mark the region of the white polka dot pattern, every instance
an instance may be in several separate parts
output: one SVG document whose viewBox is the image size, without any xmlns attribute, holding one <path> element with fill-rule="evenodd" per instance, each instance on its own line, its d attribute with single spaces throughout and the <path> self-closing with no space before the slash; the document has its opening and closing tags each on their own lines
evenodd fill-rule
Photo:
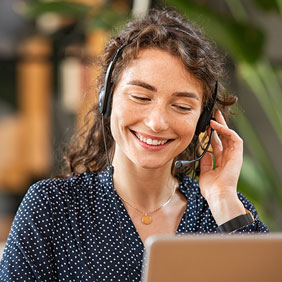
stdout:
<svg viewBox="0 0 282 282">
<path fill-rule="evenodd" d="M 109 167 L 106 171 L 98 173 L 84 173 L 68 179 L 57 178 L 41 181 L 30 187 L 21 204 L 14 220 L 0 267 L 0 281 L 108 281 L 128 281 L 128 274 L 132 282 L 140 281 L 144 248 L 143 244 L 122 202 L 113 189 L 112 172 L 113 167 Z M 184 176 L 179 186 L 179 191 L 184 194 L 187 199 L 187 207 L 177 230 L 177 234 L 182 234 L 190 232 L 203 233 L 214 233 L 217 226 L 211 214 L 207 203 L 202 197 L 197 183 Z M 259 221 L 256 211 L 251 203 L 242 195 L 238 193 L 240 199 L 246 208 L 252 212 L 256 219 L 255 223 L 243 228 L 237 232 L 267 232 L 265 225 Z M 122 241 L 114 196 L 115 197 L 120 216 L 123 237 Z"/>
</svg>

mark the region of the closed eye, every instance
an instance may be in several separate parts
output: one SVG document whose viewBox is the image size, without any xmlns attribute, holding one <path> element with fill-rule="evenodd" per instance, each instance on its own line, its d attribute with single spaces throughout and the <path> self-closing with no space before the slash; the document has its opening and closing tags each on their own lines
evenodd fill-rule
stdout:
<svg viewBox="0 0 282 282">
<path fill-rule="evenodd" d="M 142 101 L 150 101 L 150 99 L 146 97 L 139 96 L 131 95 L 131 97 L 137 100 Z"/>
<path fill-rule="evenodd" d="M 176 109 L 183 112 L 188 112 L 192 110 L 190 109 L 192 108 L 183 106 L 177 105 L 173 105 Z"/>
</svg>

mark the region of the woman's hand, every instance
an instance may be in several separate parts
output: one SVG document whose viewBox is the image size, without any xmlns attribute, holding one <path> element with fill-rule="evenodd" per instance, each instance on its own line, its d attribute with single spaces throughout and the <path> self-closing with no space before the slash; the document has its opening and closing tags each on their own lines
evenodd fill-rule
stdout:
<svg viewBox="0 0 282 282">
<path fill-rule="evenodd" d="M 213 158 L 211 153 L 207 153 L 201 160 L 201 172 L 199 180 L 200 189 L 203 196 L 207 201 L 214 217 L 218 225 L 219 225 L 245 212 L 244 206 L 238 198 L 237 193 L 237 185 L 243 160 L 243 142 L 236 132 L 228 128 L 223 116 L 220 111 L 217 111 L 215 115 L 216 121 L 212 120 L 210 125 L 215 131 L 213 135 L 211 143 L 215 160 L 215 168 L 213 168 Z"/>
</svg>

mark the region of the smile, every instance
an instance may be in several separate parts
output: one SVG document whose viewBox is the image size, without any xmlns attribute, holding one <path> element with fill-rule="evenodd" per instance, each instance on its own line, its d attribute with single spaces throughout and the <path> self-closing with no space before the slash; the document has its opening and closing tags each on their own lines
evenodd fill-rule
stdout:
<svg viewBox="0 0 282 282">
<path fill-rule="evenodd" d="M 136 132 L 134 132 L 134 135 L 141 141 L 149 145 L 157 146 L 166 144 L 169 140 L 169 139 L 158 140 L 158 139 L 147 138 L 143 136 L 142 136 Z"/>
</svg>

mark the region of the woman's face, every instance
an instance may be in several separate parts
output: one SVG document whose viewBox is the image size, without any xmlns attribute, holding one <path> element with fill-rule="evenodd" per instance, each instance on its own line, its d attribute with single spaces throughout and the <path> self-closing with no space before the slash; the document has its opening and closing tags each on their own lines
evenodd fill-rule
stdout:
<svg viewBox="0 0 282 282">
<path fill-rule="evenodd" d="M 173 159 L 183 151 L 191 143 L 201 111 L 202 100 L 203 94 L 201 85 L 192 74 L 187 71 L 180 60 L 176 57 L 167 52 L 160 49 L 145 49 L 140 51 L 137 59 L 131 61 L 129 65 L 122 73 L 114 91 L 111 118 L 111 129 L 113 137 L 116 143 L 115 146 L 114 165 L 120 162 L 129 162 L 137 166 L 144 168 L 158 168 L 168 165 L 170 166 Z"/>
</svg>

